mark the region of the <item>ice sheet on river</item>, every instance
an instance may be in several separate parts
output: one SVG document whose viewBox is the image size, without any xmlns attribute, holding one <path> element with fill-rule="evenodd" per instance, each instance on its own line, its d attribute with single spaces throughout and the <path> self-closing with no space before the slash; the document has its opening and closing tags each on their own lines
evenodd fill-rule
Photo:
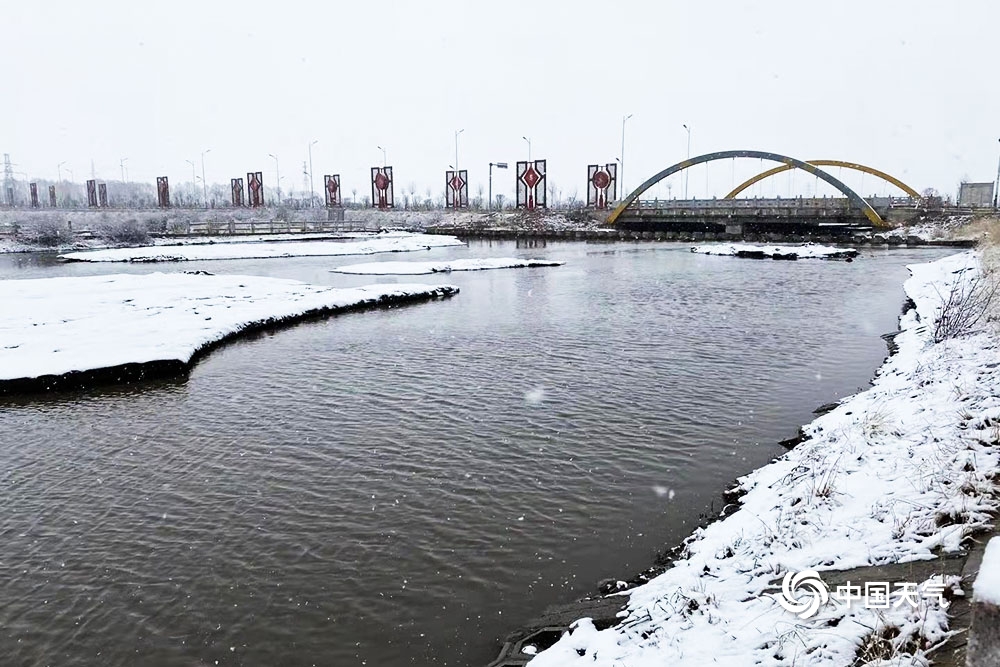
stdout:
<svg viewBox="0 0 1000 667">
<path fill-rule="evenodd" d="M 817 258 L 821 259 L 852 258 L 858 255 L 858 251 L 850 248 L 841 248 L 807 243 L 798 245 L 717 244 L 700 245 L 692 247 L 691 252 L 705 254 L 760 259 L 768 258 L 775 259 L 806 259 Z"/>
<path fill-rule="evenodd" d="M 199 350 L 251 327 L 291 320 L 309 315 L 394 303 L 429 299 L 456 293 L 458 288 L 440 285 L 398 284 L 343 288 L 312 285 L 293 280 L 245 276 L 170 273 L 155 273 L 146 275 L 112 275 L 0 281 L 0 384 L 19 380 L 155 362 L 173 362 L 183 368 Z"/>
<path fill-rule="evenodd" d="M 153 246 L 66 253 L 58 257 L 73 261 L 100 262 L 148 262 L 251 259 L 309 256 L 367 255 L 391 252 L 408 252 L 440 247 L 465 245 L 454 236 L 394 232 L 351 241 L 334 241 L 328 240 L 239 243 L 230 242 L 214 244 Z"/>
<path fill-rule="evenodd" d="M 472 271 L 493 269 L 560 266 L 566 262 L 537 259 L 495 258 L 469 258 L 463 259 L 436 261 L 393 261 L 346 265 L 332 269 L 333 272 L 351 274 L 378 275 L 415 275 L 459 271 Z"/>
</svg>

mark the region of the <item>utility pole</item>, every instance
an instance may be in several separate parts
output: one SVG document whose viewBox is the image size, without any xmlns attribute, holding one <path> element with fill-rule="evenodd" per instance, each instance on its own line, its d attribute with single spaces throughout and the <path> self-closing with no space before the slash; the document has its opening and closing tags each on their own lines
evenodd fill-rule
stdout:
<svg viewBox="0 0 1000 667">
<path fill-rule="evenodd" d="M 4 156 L 4 190 L 3 197 L 7 200 L 6 202 L 9 207 L 14 205 L 13 197 L 14 181 L 13 165 L 9 154 L 5 153 Z"/>
<path fill-rule="evenodd" d="M 204 204 L 205 208 L 208 208 L 207 190 L 207 183 L 205 173 L 205 154 L 211 152 L 211 149 L 205 149 L 201 154 L 201 162 L 202 174 L 203 188 Z"/>
<path fill-rule="evenodd" d="M 492 169 L 494 166 L 500 169 L 507 169 L 509 165 L 505 162 L 499 162 L 495 163 L 489 162 L 489 190 L 488 195 L 489 199 L 488 204 L 488 210 L 492 210 L 493 206 L 492 195 Z"/>
<path fill-rule="evenodd" d="M 61 169 L 62 165 L 66 164 L 66 160 L 57 164 L 57 182 L 62 182 L 61 173 Z"/>
<path fill-rule="evenodd" d="M 687 160 L 690 160 L 691 132 L 691 129 L 686 123 L 681 126 L 687 131 Z M 685 169 L 684 197 L 686 201 L 688 198 L 688 187 L 689 169 Z"/>
<path fill-rule="evenodd" d="M 184 160 L 191 165 L 192 171 L 192 194 L 195 204 L 197 204 L 197 178 L 195 169 L 195 163 L 190 160 Z"/>
<path fill-rule="evenodd" d="M 619 183 L 621 184 L 621 192 L 624 199 L 624 196 L 627 191 L 625 187 L 624 173 L 625 140 L 625 129 L 626 121 L 634 114 L 630 114 L 623 116 L 622 127 L 622 134 L 621 157 L 620 162 L 621 166 L 621 170 L 618 176 Z"/>
<path fill-rule="evenodd" d="M 267 154 L 275 161 L 276 175 L 276 192 L 277 200 L 276 204 L 280 206 L 281 202 L 280 175 L 278 158 L 272 154 Z"/>
<path fill-rule="evenodd" d="M 313 180 L 313 171 L 312 146 L 319 142 L 315 140 L 310 143 L 308 148 L 309 166 L 309 180 L 310 202 L 310 208 L 314 206 L 315 200 Z"/>
</svg>

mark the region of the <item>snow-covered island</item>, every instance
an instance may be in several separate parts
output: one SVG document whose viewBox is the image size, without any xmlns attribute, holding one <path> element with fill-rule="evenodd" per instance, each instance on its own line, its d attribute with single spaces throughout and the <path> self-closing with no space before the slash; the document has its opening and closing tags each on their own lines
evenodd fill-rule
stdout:
<svg viewBox="0 0 1000 667">
<path fill-rule="evenodd" d="M 416 275 L 457 271 L 472 271 L 509 268 L 549 267 L 562 265 L 566 262 L 536 259 L 495 258 L 471 258 L 463 259 L 424 262 L 418 261 L 396 261 L 354 264 L 337 267 L 331 270 L 338 273 L 370 275 Z"/>
<path fill-rule="evenodd" d="M 0 281 L 0 388 L 0 394 L 65 388 L 184 373 L 201 353 L 223 340 L 246 331 L 312 316 L 440 298 L 458 293 L 458 288 L 447 285 L 400 284 L 342 288 L 312 285 L 292 280 L 246 276 L 171 273 L 155 273 L 146 275 L 111 275 Z"/>
<path fill-rule="evenodd" d="M 465 245 L 454 236 L 423 234 L 404 232 L 392 232 L 349 241 L 320 240 L 268 242 L 168 245 L 133 247 L 66 253 L 58 256 L 66 261 L 98 262 L 156 262 L 214 260 L 250 259 L 316 256 L 366 255 L 395 252 L 409 252 L 441 247 Z"/>
<path fill-rule="evenodd" d="M 1000 423 L 1000 371 L 996 326 L 987 321 L 998 304 L 990 302 L 998 276 L 984 271 L 980 254 L 968 252 L 912 267 L 904 288 L 913 305 L 901 317 L 895 352 L 880 368 L 871 388 L 848 399 L 804 428 L 805 440 L 786 455 L 738 480 L 739 503 L 726 517 L 694 532 L 685 542 L 680 556 L 667 571 L 621 596 L 626 607 L 617 626 L 599 630 L 590 619 L 581 619 L 561 639 L 530 662 L 532 667 L 659 667 L 663 665 L 888 665 L 866 656 L 863 647 L 881 643 L 892 664 L 927 664 L 927 652 L 949 636 L 947 609 L 939 592 L 955 587 L 956 580 L 913 582 L 912 601 L 899 598 L 893 588 L 892 608 L 876 609 L 859 601 L 823 601 L 818 595 L 824 574 L 856 567 L 928 560 L 969 547 L 970 537 L 988 527 L 1000 505 L 998 427 Z M 795 614 L 778 603 L 782 586 L 794 572 L 809 574 L 811 586 L 795 590 L 801 602 L 817 601 L 812 615 Z M 993 597 L 997 588 L 989 576 L 976 586 L 979 597 Z"/>
<path fill-rule="evenodd" d="M 848 259 L 856 257 L 859 253 L 856 249 L 819 245 L 810 243 L 795 245 L 761 245 L 736 243 L 738 244 L 710 244 L 691 247 L 691 252 L 710 255 L 733 256 L 742 258 L 786 260 L 809 259 Z"/>
</svg>

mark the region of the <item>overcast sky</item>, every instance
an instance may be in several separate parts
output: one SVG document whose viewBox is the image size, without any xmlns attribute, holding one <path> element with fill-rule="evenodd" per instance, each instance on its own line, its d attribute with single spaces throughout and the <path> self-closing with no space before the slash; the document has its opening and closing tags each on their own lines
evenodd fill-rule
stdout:
<svg viewBox="0 0 1000 667">
<path fill-rule="evenodd" d="M 341 173 L 345 193 L 370 190 L 368 168 L 382 162 L 381 145 L 396 173 L 396 186 L 443 191 L 444 171 L 455 159 L 455 131 L 459 129 L 459 166 L 469 169 L 473 192 L 486 183 L 488 162 L 525 160 L 530 136 L 533 158 L 547 158 L 550 180 L 565 192 L 584 191 L 587 164 L 621 157 L 623 115 L 632 114 L 626 125 L 624 181 L 627 188 L 686 156 L 689 124 L 692 155 L 737 148 L 775 151 L 804 159 L 845 159 L 881 168 L 921 190 L 929 186 L 954 194 L 959 180 L 993 181 L 1000 155 L 1000 83 L 997 76 L 1000 3 L 990 0 L 944 2 L 876 0 L 734 2 L 593 0 L 547 1 L 219 1 L 56 0 L 49 2 L 4 2 L 0 12 L 0 38 L 6 63 L 0 88 L 0 147 L 29 178 L 54 178 L 60 161 L 82 182 L 93 160 L 100 178 L 117 179 L 125 156 L 130 180 L 191 181 L 191 166 L 205 149 L 206 179 L 212 184 L 259 169 L 272 186 L 278 156 L 283 188 L 302 189 L 302 167 L 311 141 L 318 187 L 323 173 Z M 768 165 L 744 159 L 690 172 L 691 196 L 724 195 L 733 182 Z M 812 194 L 815 178 L 781 176 L 772 187 L 779 193 Z M 843 178 L 866 194 L 896 190 L 845 174 Z M 513 172 L 494 172 L 494 192 L 512 193 Z M 682 194 L 683 180 L 673 179 L 671 194 Z"/>
</svg>

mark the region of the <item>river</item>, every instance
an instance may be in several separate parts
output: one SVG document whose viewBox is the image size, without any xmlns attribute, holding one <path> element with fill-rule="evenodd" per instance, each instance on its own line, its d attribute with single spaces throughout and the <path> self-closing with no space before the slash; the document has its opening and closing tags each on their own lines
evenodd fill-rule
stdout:
<svg viewBox="0 0 1000 667">
<path fill-rule="evenodd" d="M 495 657 L 499 638 L 549 605 L 592 593 L 600 579 L 627 577 L 651 564 L 656 553 L 677 543 L 718 506 L 727 483 L 784 452 L 776 443 L 795 434 L 815 407 L 864 388 L 887 352 L 879 335 L 896 329 L 907 265 L 949 255 L 946 249 L 866 250 L 853 262 L 759 261 L 695 255 L 679 244 L 563 242 L 523 248 L 512 242 L 472 241 L 468 246 L 380 257 L 220 261 L 162 265 L 63 264 L 50 255 L 0 255 L 0 279 L 185 270 L 277 276 L 342 286 L 381 282 L 451 283 L 463 291 L 449 300 L 314 321 L 232 342 L 203 358 L 186 378 L 56 395 L 0 399 L 0 569 L 4 580 L 0 619 L 0 654 L 8 665 L 478 665 Z M 330 274 L 332 266 L 355 262 L 485 256 L 543 257 L 567 262 L 560 267 L 395 278 Z"/>
</svg>

